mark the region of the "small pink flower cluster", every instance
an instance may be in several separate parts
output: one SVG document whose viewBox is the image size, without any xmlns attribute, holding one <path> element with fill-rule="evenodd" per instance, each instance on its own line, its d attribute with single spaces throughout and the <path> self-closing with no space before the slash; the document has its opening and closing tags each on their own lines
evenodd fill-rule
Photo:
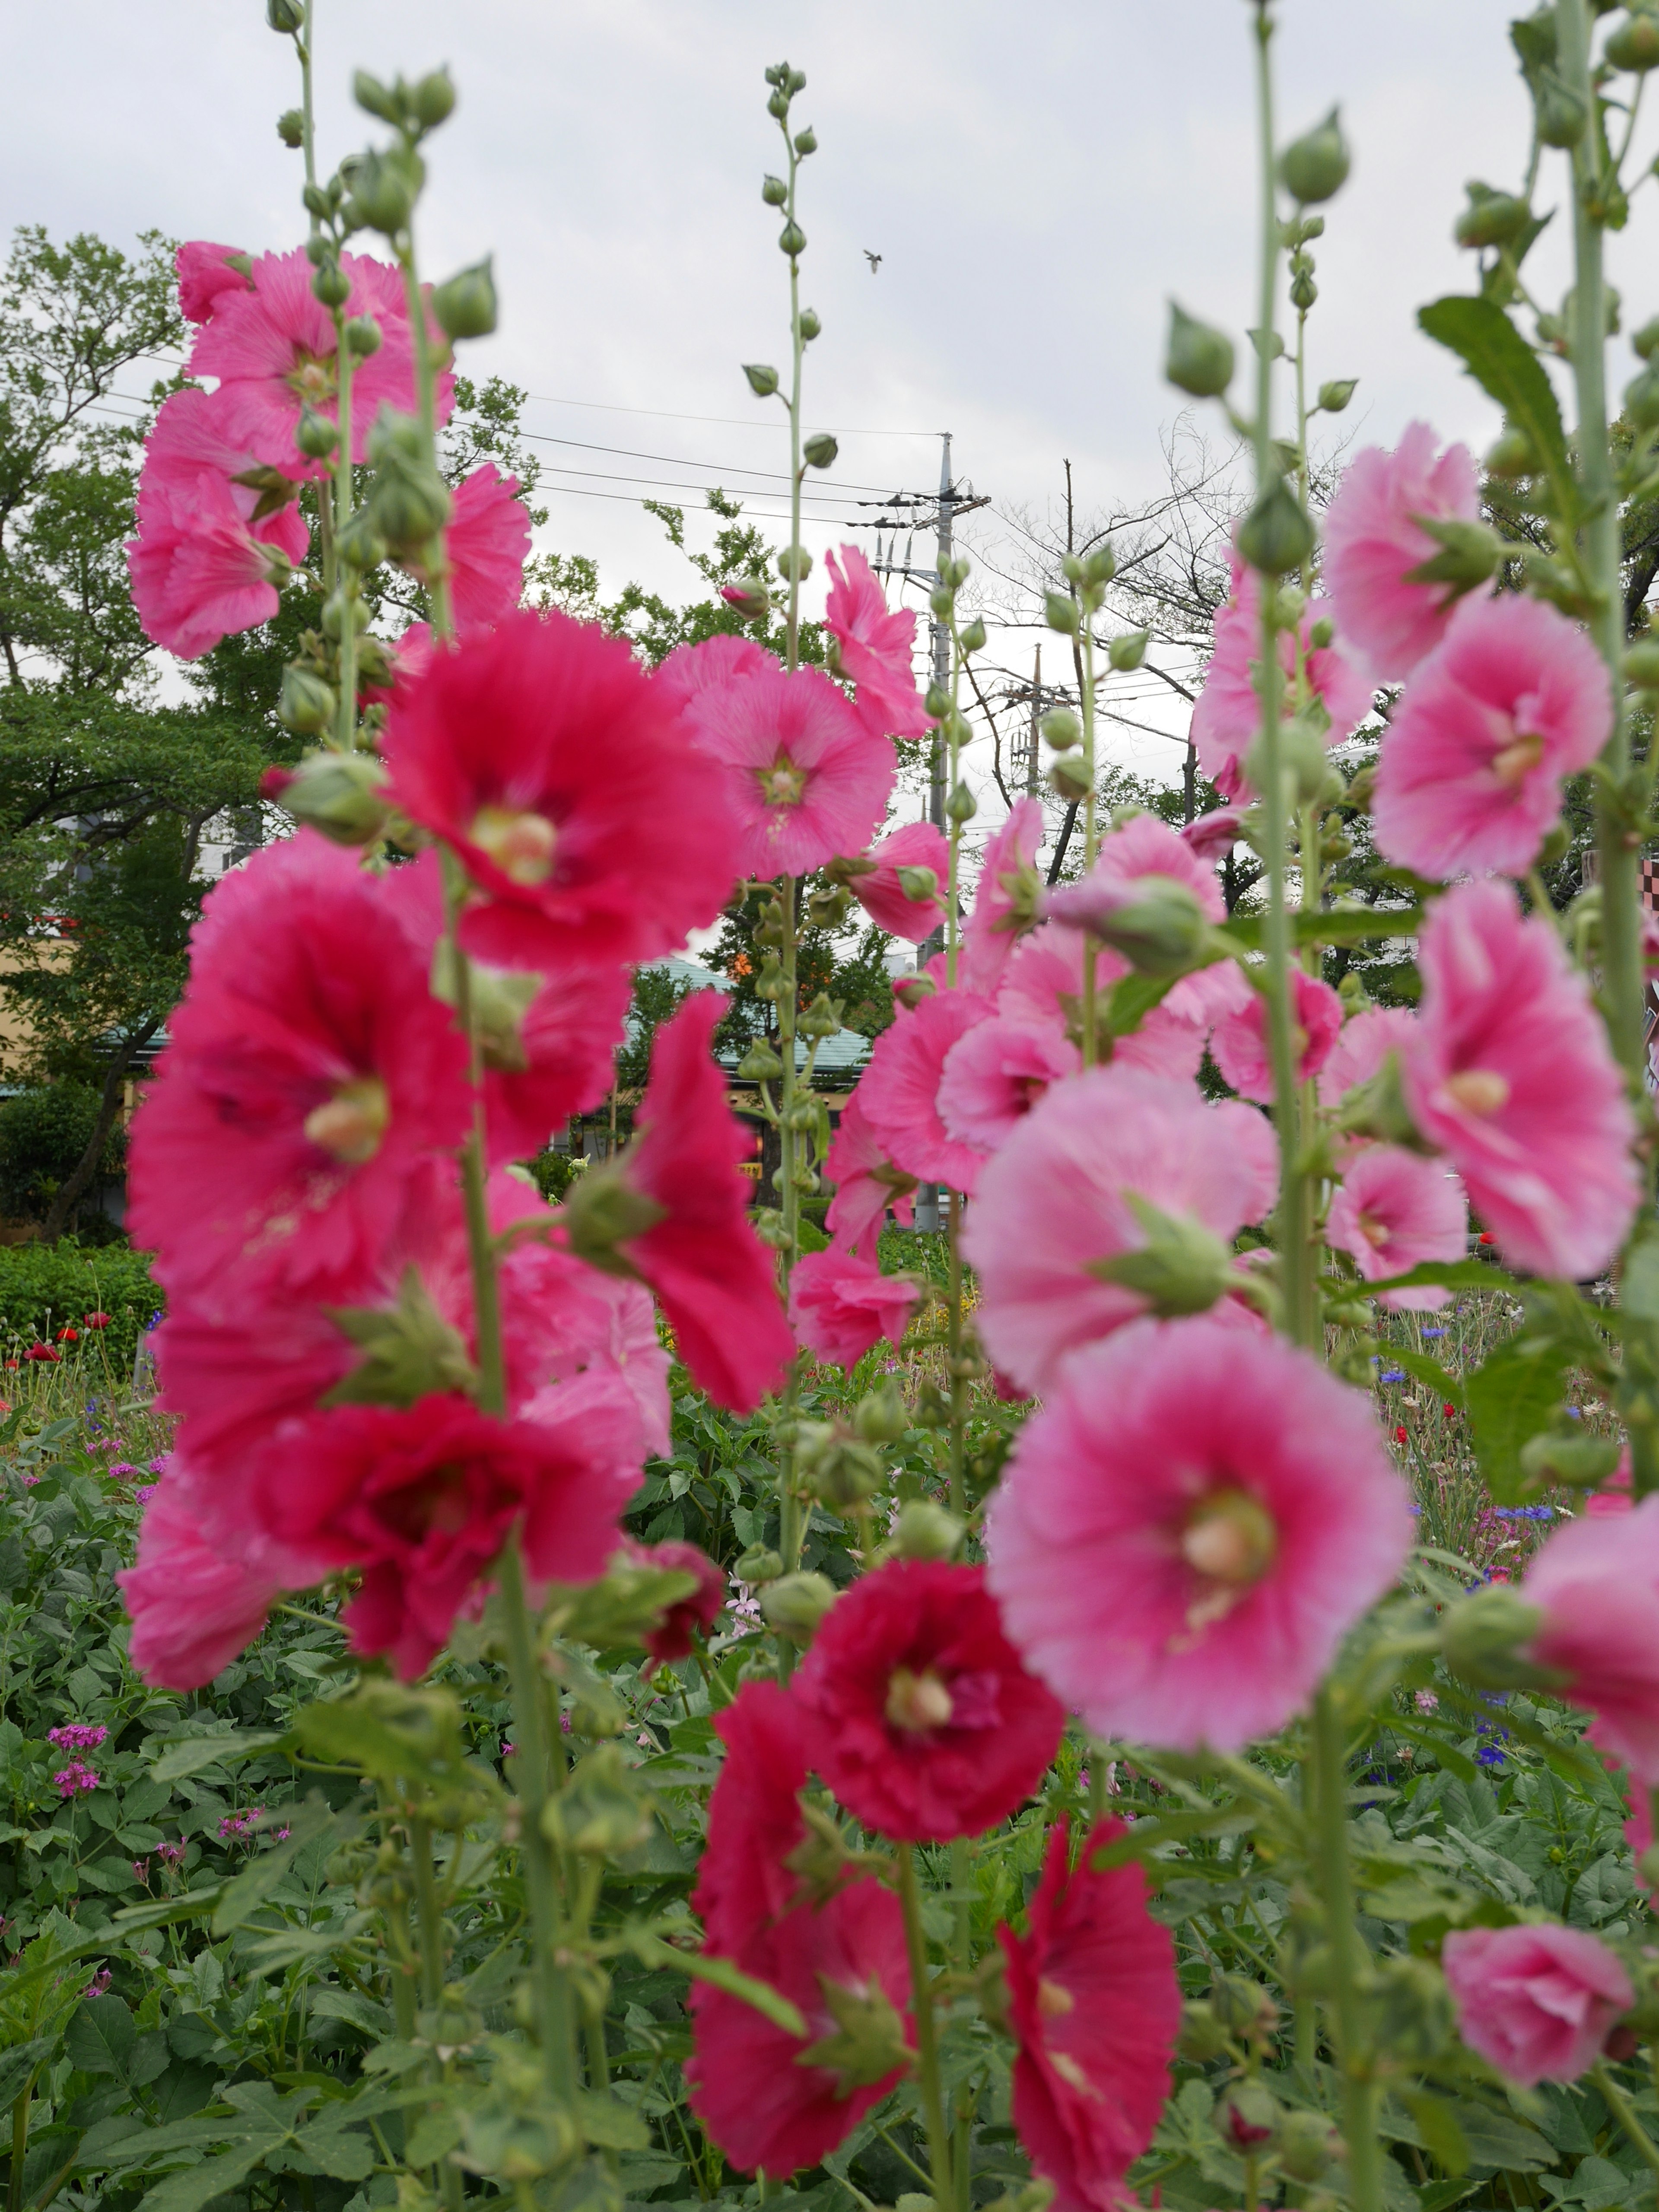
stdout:
<svg viewBox="0 0 1659 2212">
<path fill-rule="evenodd" d="M 88 1793 L 100 1787 L 100 1776 L 79 1759 L 71 1759 L 64 1767 L 54 1773 L 52 1779 L 62 1798 L 70 1801 L 78 1795 Z"/>
<path fill-rule="evenodd" d="M 108 1730 L 104 1725 L 91 1723 L 67 1723 L 48 1731 L 47 1741 L 55 1747 L 66 1752 L 77 1753 L 98 1748 L 106 1741 Z"/>
</svg>

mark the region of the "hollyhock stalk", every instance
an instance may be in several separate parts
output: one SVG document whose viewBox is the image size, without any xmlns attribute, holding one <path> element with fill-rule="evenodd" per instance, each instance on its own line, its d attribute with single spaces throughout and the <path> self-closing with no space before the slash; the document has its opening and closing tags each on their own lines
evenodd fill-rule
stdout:
<svg viewBox="0 0 1659 2212">
<path fill-rule="evenodd" d="M 957 2212 L 952 2175 L 952 2148 L 940 2074 L 933 1989 L 913 1846 L 906 1842 L 896 1845 L 901 1902 L 912 1984 L 913 2007 L 916 2029 L 916 2067 L 937 2212 Z M 966 1846 L 952 1845 L 953 1883 L 957 1854 Z"/>
</svg>

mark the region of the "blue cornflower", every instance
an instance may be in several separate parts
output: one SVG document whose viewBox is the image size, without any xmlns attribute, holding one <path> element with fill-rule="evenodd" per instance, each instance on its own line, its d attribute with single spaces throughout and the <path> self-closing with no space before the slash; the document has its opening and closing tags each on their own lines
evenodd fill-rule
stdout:
<svg viewBox="0 0 1659 2212">
<path fill-rule="evenodd" d="M 1385 1383 L 1406 1380 L 1405 1370 L 1398 1368 L 1392 1368 L 1383 1370 L 1379 1379 Z"/>
<path fill-rule="evenodd" d="M 1420 1331 L 1424 1339 L 1438 1339 L 1443 1337 L 1447 1332 L 1443 1327 L 1425 1327 Z"/>
</svg>

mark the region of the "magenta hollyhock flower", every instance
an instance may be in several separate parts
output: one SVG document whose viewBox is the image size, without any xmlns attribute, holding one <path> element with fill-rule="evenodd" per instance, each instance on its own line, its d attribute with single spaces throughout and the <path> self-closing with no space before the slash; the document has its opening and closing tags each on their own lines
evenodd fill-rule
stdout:
<svg viewBox="0 0 1659 2212">
<path fill-rule="evenodd" d="M 1049 890 L 1043 899 L 1043 914 L 1073 927 L 1087 927 L 1143 897 L 1159 883 L 1173 882 L 1191 893 L 1204 920 L 1218 923 L 1225 919 L 1225 905 L 1214 872 L 1174 830 L 1154 816 L 1145 814 L 1134 817 L 1102 839 L 1095 865 L 1080 881 Z"/>
<path fill-rule="evenodd" d="M 967 1030 L 948 1051 L 942 1065 L 936 1100 L 940 1120 L 950 1137 L 985 1154 L 996 1151 L 1054 1083 L 1081 1070 L 1081 1052 L 1056 1024 L 1037 1026 L 998 1015 Z"/>
<path fill-rule="evenodd" d="M 696 1585 L 688 1595 L 666 1607 L 657 1626 L 641 1637 L 644 1649 L 659 1665 L 672 1664 L 691 1655 L 697 1632 L 710 1632 L 726 1605 L 726 1577 L 723 1570 L 696 1544 L 670 1539 L 647 1546 L 628 1539 L 622 1548 L 631 1565 L 670 1572 L 692 1574 Z"/>
<path fill-rule="evenodd" d="M 912 943 L 920 944 L 944 921 L 944 896 L 949 876 L 949 846 L 942 833 L 930 823 L 920 822 L 905 825 L 872 845 L 865 857 L 875 864 L 874 872 L 849 878 L 847 887 L 881 930 Z M 929 869 L 938 885 L 934 895 L 912 898 L 900 877 L 900 868 Z"/>
<path fill-rule="evenodd" d="M 639 963 L 678 950 L 691 929 L 714 921 L 739 868 L 726 793 L 720 775 L 687 744 L 670 701 L 640 669 L 628 642 L 559 613 L 520 611 L 433 658 L 423 677 L 395 689 L 384 744 L 394 803 L 453 849 L 483 896 L 465 909 L 459 928 L 467 951 L 496 965 L 537 969 Z"/>
<path fill-rule="evenodd" d="M 1224 805 L 1198 816 L 1178 833 L 1196 856 L 1218 866 L 1224 859 L 1243 836 L 1243 808 Z"/>
<path fill-rule="evenodd" d="M 717 1954 L 736 1957 L 756 1935 L 781 1918 L 798 1897 L 801 1881 L 787 1863 L 808 1834 L 799 1797 L 808 1779 L 808 1759 L 799 1717 L 791 1695 L 775 1681 L 750 1680 L 713 1723 L 727 1749 L 709 1799 L 707 1839 L 690 1903 L 703 1922 L 707 1948 Z"/>
<path fill-rule="evenodd" d="M 250 291 L 221 294 L 211 318 L 195 339 L 185 368 L 188 376 L 218 380 L 212 404 L 225 436 L 252 449 L 260 461 L 295 477 L 326 475 L 330 464 L 301 455 L 294 440 L 303 405 L 337 422 L 338 392 L 336 331 L 333 318 L 311 292 L 312 266 L 302 247 L 284 254 L 265 254 L 252 260 Z M 352 288 L 344 312 L 349 317 L 373 316 L 380 325 L 383 343 L 373 355 L 356 362 L 351 378 L 352 459 L 364 461 L 369 432 L 382 405 L 409 413 L 416 408 L 413 340 L 399 272 L 368 258 L 343 253 L 339 263 Z M 436 379 L 437 420 L 447 422 L 453 404 L 453 374 L 446 368 Z"/>
<path fill-rule="evenodd" d="M 826 599 L 824 626 L 835 641 L 833 659 L 836 672 L 855 684 L 855 708 L 867 726 L 878 735 L 912 739 L 927 734 L 932 725 L 915 683 L 912 666 L 916 617 L 914 608 L 888 611 L 883 592 L 864 554 L 854 545 L 842 546 L 840 568 L 834 550 L 825 553 L 825 564 L 832 580 Z"/>
<path fill-rule="evenodd" d="M 252 290 L 251 258 L 242 249 L 204 240 L 190 240 L 179 246 L 174 257 L 180 310 L 188 321 L 199 325 L 209 320 L 221 295 L 228 292 Z"/>
<path fill-rule="evenodd" d="M 1373 1006 L 1346 1020 L 1316 1080 L 1320 1103 L 1334 1108 L 1350 1091 L 1372 1079 L 1380 1072 L 1391 1052 L 1403 1056 L 1418 1031 L 1417 1015 L 1409 1008 Z"/>
<path fill-rule="evenodd" d="M 962 1250 L 981 1279 L 980 1331 L 996 1368 L 1030 1394 L 1050 1389 L 1066 1353 L 1146 1314 L 1150 1300 L 1138 1290 L 1100 1277 L 1098 1264 L 1143 1248 L 1147 1237 L 1130 1197 L 1207 1230 L 1224 1243 L 1270 1210 L 1278 1189 L 1278 1152 L 1271 1126 L 1261 1114 L 1236 1101 L 1210 1105 L 1192 1087 L 1115 1065 L 1091 1070 L 1054 1087 L 981 1170 L 976 1200 L 964 1217 Z"/>
<path fill-rule="evenodd" d="M 204 1687 L 259 1634 L 283 1587 L 265 1567 L 220 1552 L 204 1536 L 196 1500 L 188 1481 L 168 1480 L 145 1504 L 135 1565 L 116 1574 L 132 1625 L 127 1654 L 135 1670 L 151 1685 L 183 1691 Z"/>
<path fill-rule="evenodd" d="M 1560 810 L 1563 780 L 1594 762 L 1612 727 L 1613 696 L 1606 665 L 1584 632 L 1553 607 L 1514 594 L 1463 602 L 1453 616 L 1443 641 L 1414 673 L 1382 744 L 1376 773 L 1374 817 L 1376 846 L 1393 863 L 1432 877 L 1526 871 Z"/>
<path fill-rule="evenodd" d="M 915 1282 L 883 1273 L 878 1267 L 835 1243 L 799 1259 L 791 1276 L 789 1314 L 797 1338 L 817 1358 L 850 1369 L 883 1338 L 898 1345 L 921 1292 Z"/>
<path fill-rule="evenodd" d="M 447 1009 L 428 995 L 425 964 L 375 879 L 360 871 L 356 856 L 305 829 L 223 878 L 209 897 L 193 941 L 191 985 L 169 1021 L 171 1040 L 135 1121 L 130 1200 L 134 1232 L 157 1251 L 156 1273 L 170 1291 L 184 1291 L 228 1268 L 325 1295 L 353 1285 L 372 1267 L 410 1204 L 430 1203 L 434 1174 L 459 1142 L 471 1119 L 465 1047 Z"/>
<path fill-rule="evenodd" d="M 1620 1248 L 1640 1198 L 1641 1183 L 1630 1155 L 1635 1121 L 1586 981 L 1573 968 L 1550 921 L 1524 916 L 1511 887 L 1487 881 L 1455 886 L 1434 902 L 1421 933 L 1418 961 L 1424 984 L 1418 1033 L 1403 1054 L 1406 1102 L 1422 1135 L 1446 1152 L 1462 1176 L 1472 1202 L 1510 1262 L 1535 1272 L 1583 1279 L 1607 1267 Z"/>
<path fill-rule="evenodd" d="M 739 835 L 738 870 L 756 879 L 809 873 L 837 854 L 861 853 L 883 819 L 895 772 L 891 745 L 862 720 L 836 686 L 817 669 L 766 672 L 696 693 L 684 708 L 685 724 L 699 751 L 722 769 L 721 790 Z"/>
<path fill-rule="evenodd" d="M 988 1577 L 1011 1637 L 1033 1668 L 1097 1735 L 1185 1749 L 1236 1750 L 1283 1727 L 1315 1688 L 1348 1628 L 1393 1583 L 1413 1539 L 1407 1487 L 1392 1466 L 1367 1399 L 1286 1340 L 1194 1318 L 1171 1323 L 1141 1322 L 1071 1355 L 1051 1397 L 1021 1432 L 988 1512 Z"/>
<path fill-rule="evenodd" d="M 986 998 L 994 994 L 1013 956 L 1019 936 L 1033 926 L 1040 888 L 1033 866 L 1046 826 L 1040 800 L 1022 796 L 988 842 L 982 855 L 974 903 L 963 928 L 957 981 L 969 990 Z"/>
<path fill-rule="evenodd" d="M 1007 1980 L 1009 2024 L 1019 2045 L 1013 2070 L 1012 2112 L 1036 2173 L 1055 2185 L 1054 2212 L 1116 2212 L 1131 2199 L 1124 2184 L 1128 2169 L 1149 2146 L 1170 2089 L 1170 2063 L 1182 2014 L 1171 1934 L 1147 1911 L 1145 1871 L 1134 1863 L 1097 1872 L 1094 1856 L 1127 1831 L 1121 1820 L 1104 1819 L 1089 1831 L 1075 1868 L 1069 1867 L 1069 1826 L 1063 1817 L 1050 1831 L 1041 1881 L 1031 1899 L 1026 1935 L 999 1926 Z"/>
<path fill-rule="evenodd" d="M 1204 684 L 1193 714 L 1190 732 L 1202 770 L 1228 799 L 1237 799 L 1247 791 L 1243 763 L 1261 727 L 1261 703 L 1255 686 L 1255 667 L 1261 657 L 1261 616 L 1259 577 L 1234 552 L 1230 555 L 1230 595 L 1213 619 L 1213 647 Z M 1327 744 L 1337 744 L 1351 735 L 1371 710 L 1373 694 L 1368 676 L 1336 647 L 1315 647 L 1310 636 L 1314 625 L 1331 611 L 1322 601 L 1310 599 L 1302 613 L 1297 633 L 1279 632 L 1285 714 L 1294 712 L 1298 656 L 1304 665 L 1310 691 L 1328 718 Z"/>
<path fill-rule="evenodd" d="M 952 1047 L 975 1025 L 992 1019 L 993 1009 L 987 1001 L 965 989 L 941 990 L 911 1011 L 902 1012 L 876 1041 L 858 1090 L 867 1124 L 896 1165 L 921 1180 L 936 1181 L 968 1194 L 973 1193 L 982 1163 L 982 1153 L 949 1134 L 940 1116 L 938 1097 L 944 1063 Z"/>
<path fill-rule="evenodd" d="M 1556 1528 L 1534 1557 L 1521 1587 L 1522 1598 L 1541 1611 L 1542 1622 L 1527 1647 L 1530 1659 L 1556 1673 L 1563 1696 L 1593 1713 L 1587 1735 L 1605 1753 L 1628 1768 L 1634 1782 L 1644 1789 L 1659 1784 L 1659 1496 L 1650 1496 L 1623 1513 L 1578 1518 Z"/>
<path fill-rule="evenodd" d="M 1217 1024 L 1211 1043 L 1212 1054 L 1223 1077 L 1242 1097 L 1268 1104 L 1274 1099 L 1274 1083 L 1268 1042 L 1267 1000 L 1253 989 L 1247 1002 Z M 1318 1076 L 1334 1048 L 1342 1026 L 1343 1009 L 1339 994 L 1322 981 L 1295 968 L 1291 972 L 1296 1079 L 1299 1083 Z"/>
<path fill-rule="evenodd" d="M 1348 1166 L 1329 1206 L 1327 1241 L 1354 1258 L 1364 1278 L 1370 1282 L 1407 1273 L 1422 1262 L 1462 1261 L 1467 1250 L 1468 1206 L 1460 1182 L 1443 1164 L 1392 1145 L 1370 1145 L 1360 1151 Z M 1381 1302 L 1398 1310 L 1433 1310 L 1444 1304 L 1451 1294 L 1443 1287 L 1384 1291 Z"/>
<path fill-rule="evenodd" d="M 883 1142 L 866 1115 L 861 1084 L 842 1110 L 825 1163 L 825 1179 L 836 1187 L 826 1214 L 826 1224 L 836 1241 L 851 1251 L 878 1232 L 890 1206 L 902 1224 L 908 1226 L 913 1213 L 913 1195 L 918 1179 L 891 1163 Z"/>
<path fill-rule="evenodd" d="M 978 1833 L 1006 1820 L 1040 1786 L 1065 1728 L 1065 1711 L 1009 1643 L 981 1567 L 902 1559 L 883 1565 L 852 1584 L 823 1620 L 791 1686 L 806 1737 L 807 1755 L 836 1796 L 864 1826 L 893 1840 L 932 1843 Z"/>
<path fill-rule="evenodd" d="M 1341 641 L 1379 683 L 1401 682 L 1438 645 L 1450 616 L 1455 595 L 1443 584 L 1409 581 L 1409 572 L 1437 556 L 1441 547 L 1422 526 L 1422 520 L 1477 521 L 1480 513 L 1478 472 L 1468 450 L 1459 443 L 1437 456 L 1435 434 L 1428 423 L 1408 424 L 1395 451 L 1365 447 L 1350 462 L 1324 520 L 1323 579 Z"/>
<path fill-rule="evenodd" d="M 1612 2027 L 1636 2002 L 1632 1985 L 1618 1955 L 1605 1943 L 1583 1930 L 1546 1923 L 1450 1930 L 1444 1939 L 1441 1959 L 1463 2041 L 1511 2081 L 1529 2089 L 1543 2080 L 1573 2081 L 1596 2063 Z"/>
<path fill-rule="evenodd" d="M 518 478 L 502 475 L 490 462 L 471 471 L 454 489 L 451 514 L 444 532 L 445 556 L 449 568 L 452 610 L 458 631 L 493 625 L 518 607 L 522 592 L 523 567 L 530 548 L 531 529 L 529 513 L 520 496 Z"/>
</svg>

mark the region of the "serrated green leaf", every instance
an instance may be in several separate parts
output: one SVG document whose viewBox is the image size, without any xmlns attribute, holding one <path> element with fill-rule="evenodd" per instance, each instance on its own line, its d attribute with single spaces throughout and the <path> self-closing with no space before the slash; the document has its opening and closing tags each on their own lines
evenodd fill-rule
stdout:
<svg viewBox="0 0 1659 2212">
<path fill-rule="evenodd" d="M 1531 441 L 1555 484 L 1559 500 L 1570 508 L 1577 507 L 1576 493 L 1559 403 L 1542 362 L 1508 317 L 1492 300 L 1479 296 L 1451 295 L 1419 309 L 1418 322 L 1427 335 L 1459 356 L 1467 369 Z"/>
<path fill-rule="evenodd" d="M 213 1735 L 192 1735 L 172 1741 L 152 1764 L 151 1773 L 156 1782 L 171 1783 L 191 1776 L 216 1763 L 234 1763 L 283 1741 L 282 1732 L 268 1730 L 233 1730 Z"/>
<path fill-rule="evenodd" d="M 0 2107 L 10 2106 L 19 2097 L 36 2067 L 49 2057 L 55 2045 L 55 2037 L 33 2038 L 0 2051 Z"/>
<path fill-rule="evenodd" d="M 1528 1492 L 1528 1479 L 1521 1464 L 1520 1453 L 1530 1438 L 1550 1429 L 1564 1396 L 1568 1350 L 1557 1340 L 1517 1337 L 1502 1345 L 1465 1378 L 1462 1395 L 1477 1462 L 1495 1502 L 1506 1504 L 1522 1499 Z"/>
<path fill-rule="evenodd" d="M 85 2000 L 69 2024 L 64 2040 L 67 2055 L 82 2071 L 124 2078 L 126 2062 L 136 2040 L 136 2030 L 131 2012 L 123 1999 L 108 1993 Z"/>
<path fill-rule="evenodd" d="M 137 2212 L 200 2212 L 214 2200 L 230 2191 L 259 2164 L 271 2145 L 245 2145 L 171 2174 L 151 2189 L 141 2201 Z"/>
</svg>

